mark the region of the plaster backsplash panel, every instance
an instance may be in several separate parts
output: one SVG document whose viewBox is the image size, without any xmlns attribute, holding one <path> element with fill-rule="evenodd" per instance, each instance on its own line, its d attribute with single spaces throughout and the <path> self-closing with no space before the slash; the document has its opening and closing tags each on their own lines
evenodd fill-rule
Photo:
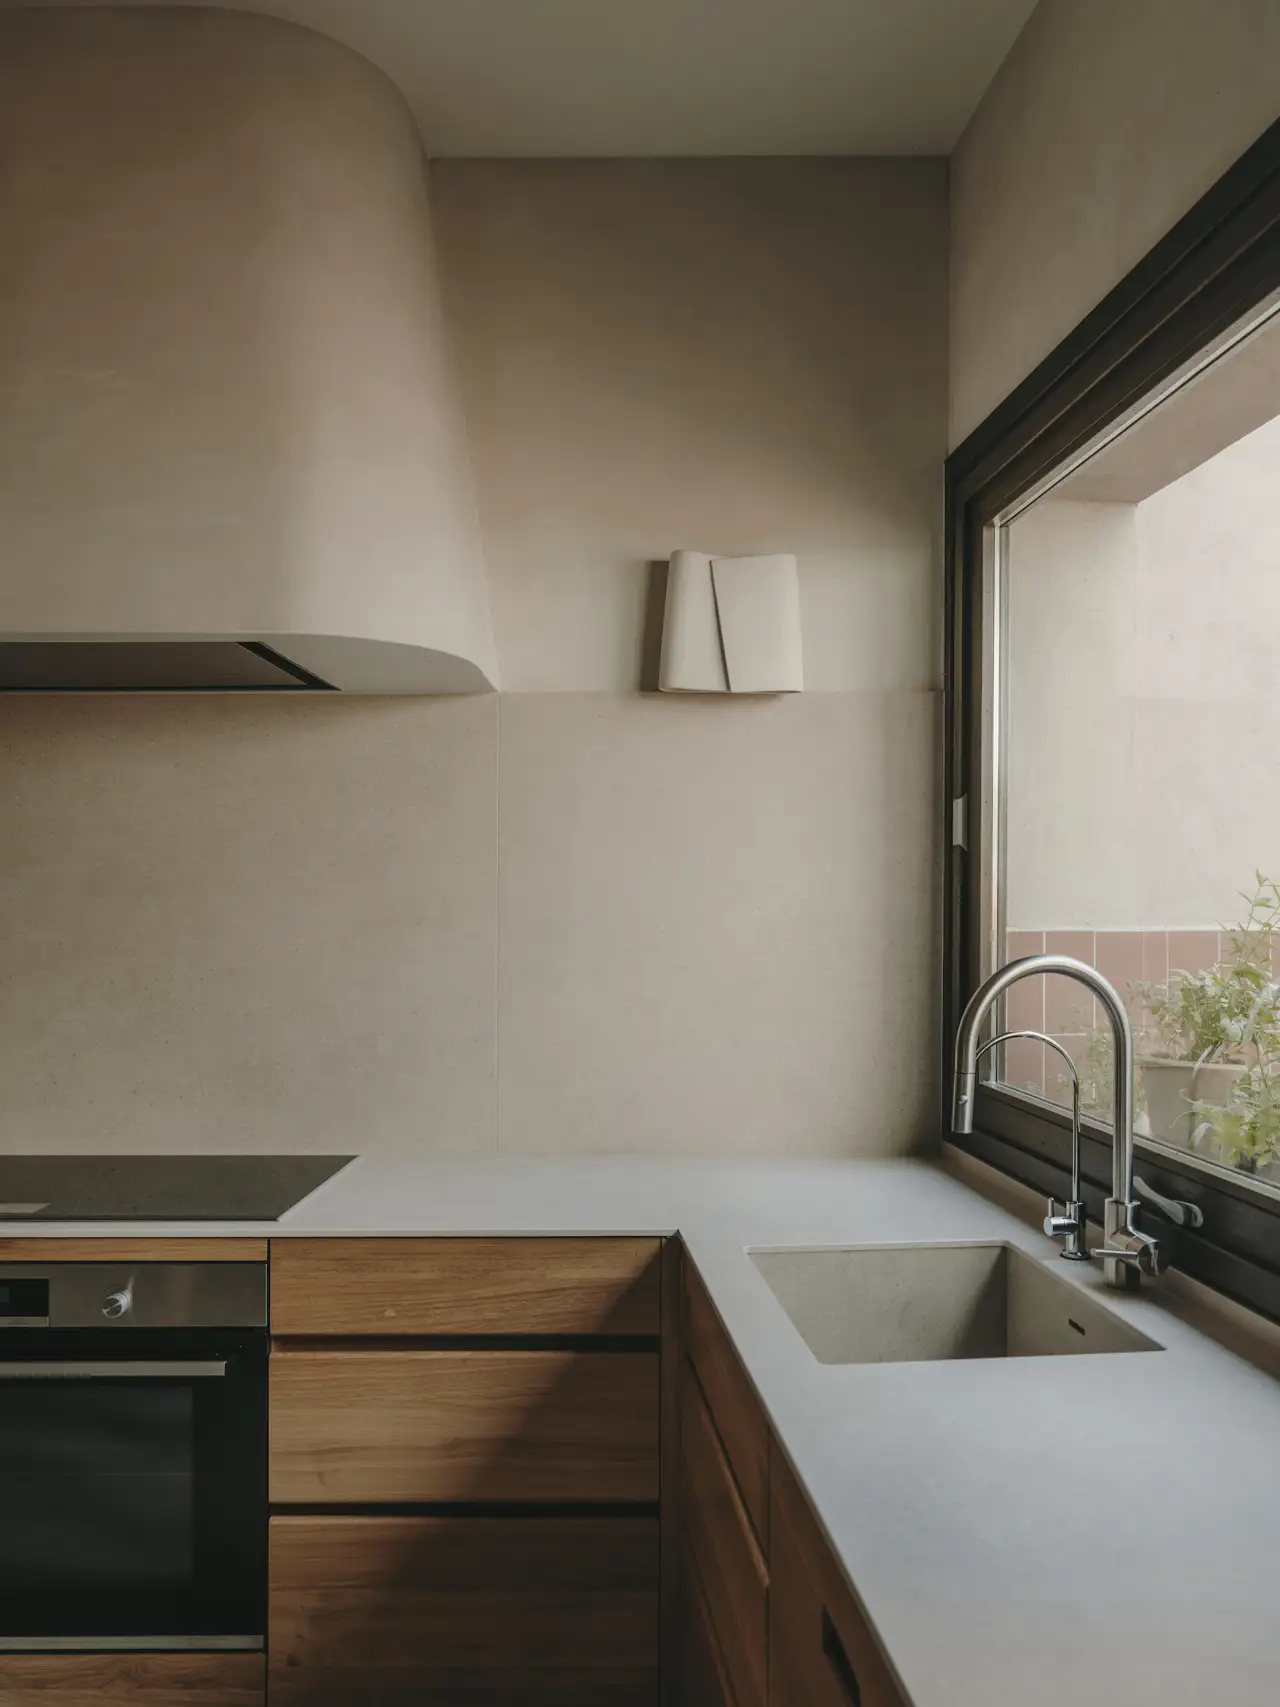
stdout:
<svg viewBox="0 0 1280 1707">
<path fill-rule="evenodd" d="M 5 801 L 0 903 L 4 966 L 0 992 L 0 1150 L 329 1151 L 423 1147 L 438 1152 L 490 1152 L 494 1146 L 496 698 L 368 700 L 145 696 L 9 699 L 0 706 L 0 797 Z"/>
<path fill-rule="evenodd" d="M 0 702 L 0 797 L 7 803 L 0 855 L 0 1150 L 126 1151 L 656 1152 L 797 1155 L 902 1153 L 927 1135 L 935 1109 L 937 695 L 906 692 L 707 702 L 615 693 L 388 700 L 213 696 L 57 696 Z"/>
<path fill-rule="evenodd" d="M 707 702 L 633 695 L 507 695 L 501 700 L 500 829 L 500 1149 L 514 1151 L 663 1151 L 696 1154 L 895 1154 L 919 1145 L 936 1113 L 936 766 L 939 708 L 936 694 L 811 694 L 778 700 Z"/>
</svg>

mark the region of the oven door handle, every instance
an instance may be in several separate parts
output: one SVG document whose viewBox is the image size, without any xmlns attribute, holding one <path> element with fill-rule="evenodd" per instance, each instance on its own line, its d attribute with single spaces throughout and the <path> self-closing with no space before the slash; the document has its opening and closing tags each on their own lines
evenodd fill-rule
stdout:
<svg viewBox="0 0 1280 1707">
<path fill-rule="evenodd" d="M 225 1377 L 227 1369 L 226 1360 L 206 1360 L 190 1361 L 168 1360 L 139 1361 L 122 1359 L 90 1361 L 0 1361 L 0 1381 L 40 1379 L 120 1379 L 153 1378 L 180 1379 Z"/>
</svg>

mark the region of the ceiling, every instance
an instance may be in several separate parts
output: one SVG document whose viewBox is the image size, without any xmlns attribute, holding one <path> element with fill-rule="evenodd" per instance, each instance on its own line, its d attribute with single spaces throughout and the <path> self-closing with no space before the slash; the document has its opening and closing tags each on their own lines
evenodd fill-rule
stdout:
<svg viewBox="0 0 1280 1707">
<path fill-rule="evenodd" d="M 310 26 L 357 49 L 393 77 L 415 110 L 428 153 L 442 156 L 545 157 L 948 153 L 1032 10 L 1036 0 L 271 0 L 224 9 L 259 11 Z M 77 0 L 27 0 L 58 6 Z"/>
</svg>

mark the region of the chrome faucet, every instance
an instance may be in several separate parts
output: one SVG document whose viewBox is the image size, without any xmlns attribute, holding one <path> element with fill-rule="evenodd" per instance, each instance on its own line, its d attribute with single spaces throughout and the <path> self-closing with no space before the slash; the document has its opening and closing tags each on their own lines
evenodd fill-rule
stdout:
<svg viewBox="0 0 1280 1707">
<path fill-rule="evenodd" d="M 1143 1274 L 1156 1275 L 1166 1264 L 1159 1241 L 1136 1226 L 1139 1205 L 1134 1198 L 1133 1172 L 1135 1084 L 1133 1031 L 1121 998 L 1109 981 L 1087 963 L 1060 954 L 1038 954 L 1015 960 L 996 971 L 973 995 L 965 1007 L 956 1037 L 951 1128 L 958 1134 L 972 1133 L 980 1029 L 999 998 L 1024 977 L 1055 973 L 1073 978 L 1095 994 L 1109 1020 L 1114 1040 L 1112 1189 L 1104 1208 L 1104 1244 L 1094 1253 L 1102 1259 L 1105 1283 L 1115 1288 L 1133 1289 Z"/>
<path fill-rule="evenodd" d="M 1069 1198 L 1060 1205 L 1055 1197 L 1049 1198 L 1043 1228 L 1048 1237 L 1063 1239 L 1062 1257 L 1067 1260 L 1088 1262 L 1091 1258 L 1087 1240 L 1087 1214 L 1081 1187 L 1081 1138 L 1080 1111 L 1081 1097 L 1079 1072 L 1071 1056 L 1061 1042 L 1039 1031 L 1026 1029 L 1001 1032 L 980 1045 L 976 1053 L 975 1064 L 991 1049 L 1015 1039 L 1026 1039 L 1038 1042 L 1056 1052 L 1062 1059 L 1069 1073 L 1072 1087 L 1071 1156 L 1071 1185 Z"/>
</svg>

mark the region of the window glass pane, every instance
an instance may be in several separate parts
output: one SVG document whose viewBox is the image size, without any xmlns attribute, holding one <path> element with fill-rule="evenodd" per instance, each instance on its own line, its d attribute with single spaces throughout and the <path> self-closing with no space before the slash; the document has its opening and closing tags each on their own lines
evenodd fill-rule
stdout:
<svg viewBox="0 0 1280 1707">
<path fill-rule="evenodd" d="M 1008 524 L 1004 534 L 1003 794 L 998 957 L 1009 959 L 1044 949 L 1071 954 L 1102 970 L 1124 997 L 1137 1032 L 1139 1135 L 1280 1189 L 1280 696 L 1280 320 L 1270 321 Z M 1027 979 L 1008 997 L 1006 1025 L 1045 1033 L 1064 1044 L 1081 1079 L 1083 1107 L 1105 1121 L 1111 1100 L 1111 1041 L 1088 991 L 1067 978 Z M 1070 1068 L 1039 1043 L 1020 1038 L 994 1054 L 994 1076 L 1015 1089 L 1065 1107 L 1070 1101 Z"/>
</svg>

